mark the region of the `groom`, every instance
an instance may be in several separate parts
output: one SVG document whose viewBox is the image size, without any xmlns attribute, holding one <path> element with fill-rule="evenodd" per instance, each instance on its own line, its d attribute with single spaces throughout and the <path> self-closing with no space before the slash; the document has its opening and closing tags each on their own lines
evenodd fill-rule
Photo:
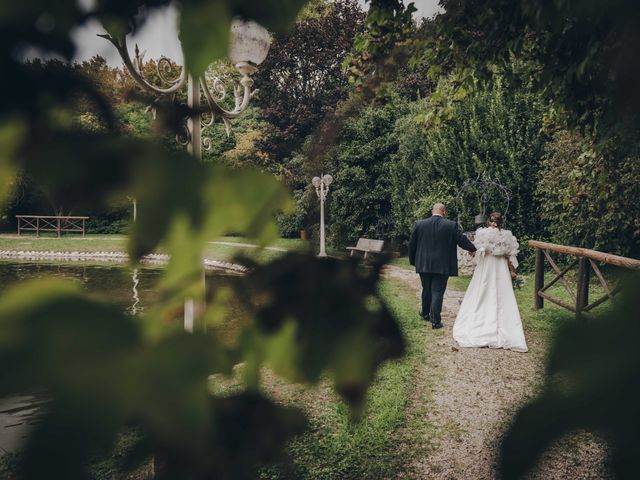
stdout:
<svg viewBox="0 0 640 480">
<path fill-rule="evenodd" d="M 446 209 L 442 203 L 437 203 L 433 206 L 431 218 L 419 221 L 414 225 L 409 242 L 409 256 L 410 264 L 414 266 L 421 279 L 422 287 L 422 306 L 421 315 L 423 319 L 432 323 L 432 329 L 442 328 L 441 315 L 444 294 L 449 276 L 458 276 L 457 253 L 457 245 L 475 255 L 476 248 L 470 240 L 462 234 L 456 222 L 446 219 Z"/>
</svg>

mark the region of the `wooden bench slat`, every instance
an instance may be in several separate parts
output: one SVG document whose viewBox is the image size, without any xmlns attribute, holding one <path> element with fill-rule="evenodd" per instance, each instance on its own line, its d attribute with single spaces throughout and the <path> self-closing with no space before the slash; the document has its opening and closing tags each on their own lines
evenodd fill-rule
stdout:
<svg viewBox="0 0 640 480">
<path fill-rule="evenodd" d="M 378 240 L 363 238 L 359 238 L 357 243 L 355 247 L 347 247 L 347 250 L 350 250 L 352 256 L 354 251 L 359 251 L 364 253 L 364 258 L 367 258 L 368 253 L 381 253 L 384 245 L 384 240 Z"/>
</svg>

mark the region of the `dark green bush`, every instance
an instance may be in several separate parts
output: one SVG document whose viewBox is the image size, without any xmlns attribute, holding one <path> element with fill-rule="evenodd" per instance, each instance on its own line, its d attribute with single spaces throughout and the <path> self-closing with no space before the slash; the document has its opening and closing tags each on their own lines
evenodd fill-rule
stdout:
<svg viewBox="0 0 640 480">
<path fill-rule="evenodd" d="M 303 190 L 294 192 L 294 197 L 296 201 L 295 211 L 288 213 L 284 213 L 276 215 L 276 220 L 278 224 L 279 231 L 281 236 L 287 238 L 297 238 L 300 236 L 300 232 L 304 227 L 304 223 L 306 212 L 303 201 Z"/>
<path fill-rule="evenodd" d="M 357 117 L 347 122 L 332 156 L 332 172 L 335 178 L 330 200 L 328 204 L 331 213 L 330 238 L 337 247 L 354 243 L 359 237 L 378 238 L 389 238 L 395 230 L 396 219 L 393 215 L 391 207 L 392 186 L 391 173 L 393 157 L 398 145 L 394 131 L 396 119 L 406 111 L 404 105 L 391 102 L 381 107 L 373 107 L 366 109 Z"/>
<path fill-rule="evenodd" d="M 449 121 L 427 127 L 415 120 L 428 114 L 430 106 L 428 100 L 413 103 L 409 114 L 398 120 L 395 131 L 398 141 L 398 152 L 391 171 L 393 212 L 396 223 L 396 237 L 407 237 L 414 222 L 427 216 L 434 202 L 441 201 L 447 205 L 450 216 L 460 214 L 464 229 L 473 228 L 473 217 L 482 209 L 477 192 L 471 192 L 463 197 L 458 207 L 454 201 L 457 191 L 467 180 L 473 180 L 480 174 L 485 174 L 511 189 L 511 200 L 507 216 L 508 226 L 518 236 L 534 236 L 540 234 L 541 226 L 538 214 L 538 202 L 534 194 L 545 139 L 541 131 L 543 107 L 539 97 L 522 90 L 510 90 L 497 80 L 490 88 L 473 92 L 453 106 Z M 506 211 L 506 201 L 495 191 L 491 191 L 487 210 Z"/>
<path fill-rule="evenodd" d="M 537 192 L 544 224 L 555 242 L 565 244 L 591 248 L 623 255 L 640 256 L 640 160 L 636 152 L 622 152 L 624 145 L 612 145 L 596 149 L 589 139 L 578 134 L 560 130 L 554 134 L 553 140 L 547 146 Z"/>
<path fill-rule="evenodd" d="M 129 224 L 129 218 L 127 213 L 114 212 L 113 213 L 91 218 L 87 222 L 86 229 L 87 227 L 87 233 L 94 234 L 123 234 L 127 232 L 127 228 Z"/>
</svg>

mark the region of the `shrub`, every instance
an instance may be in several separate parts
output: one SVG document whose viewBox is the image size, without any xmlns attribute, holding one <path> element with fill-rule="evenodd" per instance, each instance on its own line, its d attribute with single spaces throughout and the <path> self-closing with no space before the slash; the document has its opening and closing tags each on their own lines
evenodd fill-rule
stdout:
<svg viewBox="0 0 640 480">
<path fill-rule="evenodd" d="M 511 189 L 511 200 L 508 216 L 509 227 L 518 235 L 534 235 L 540 231 L 540 222 L 537 214 L 538 206 L 534 193 L 545 139 L 541 133 L 542 104 L 539 98 L 523 90 L 507 90 L 499 80 L 487 89 L 475 91 L 453 106 L 450 121 L 426 128 L 416 120 L 429 112 L 429 100 L 413 102 L 409 113 L 398 121 L 395 130 L 398 143 L 398 152 L 391 170 L 393 211 L 397 236 L 407 238 L 413 223 L 427 214 L 435 200 L 447 204 L 451 217 L 460 213 L 465 229 L 473 226 L 472 217 L 478 213 L 481 204 L 476 193 L 464 196 L 458 210 L 453 202 L 457 191 L 466 181 L 484 173 Z M 488 202 L 487 209 L 504 211 L 507 203 L 494 191 Z"/>
<path fill-rule="evenodd" d="M 328 234 L 335 245 L 340 246 L 354 243 L 360 237 L 388 239 L 394 233 L 396 220 L 393 215 L 391 207 L 391 171 L 393 156 L 397 149 L 397 140 L 394 133 L 395 120 L 405 111 L 404 106 L 391 102 L 384 106 L 367 108 L 357 117 L 347 122 L 332 155 L 332 162 L 335 181 L 332 186 L 328 206 L 330 213 L 330 223 Z"/>
<path fill-rule="evenodd" d="M 92 217 L 87 221 L 86 227 L 87 233 L 94 234 L 126 234 L 129 223 L 128 216 L 117 217 L 113 215 L 102 215 L 104 216 Z"/>
<path fill-rule="evenodd" d="M 304 229 L 304 223 L 306 212 L 303 201 L 303 191 L 301 190 L 294 192 L 296 202 L 295 210 L 287 214 L 278 214 L 276 218 L 281 236 L 287 238 L 298 238 L 300 234 L 300 230 Z"/>
<path fill-rule="evenodd" d="M 576 133 L 560 130 L 554 134 L 553 140 L 547 146 L 537 192 L 541 207 L 541 216 L 554 241 L 559 243 L 591 248 L 624 255 L 636 256 L 640 254 L 640 182 L 640 160 L 636 152 L 624 153 L 621 146 L 610 145 L 604 148 L 596 149 L 589 139 Z"/>
</svg>

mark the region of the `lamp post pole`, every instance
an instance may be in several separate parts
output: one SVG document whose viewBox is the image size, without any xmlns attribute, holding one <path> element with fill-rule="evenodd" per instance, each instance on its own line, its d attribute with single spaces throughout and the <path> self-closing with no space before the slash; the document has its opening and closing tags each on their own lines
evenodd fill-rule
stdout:
<svg viewBox="0 0 640 480">
<path fill-rule="evenodd" d="M 188 73 L 187 84 L 187 105 L 190 109 L 191 113 L 187 120 L 187 128 L 188 136 L 187 151 L 198 160 L 202 160 L 201 118 L 200 109 L 201 104 L 200 99 L 200 82 L 198 78 Z M 185 331 L 193 333 L 195 326 L 195 318 L 206 309 L 206 275 L 204 267 L 204 258 L 202 258 L 202 267 L 201 271 L 203 294 L 203 298 L 198 306 L 195 297 L 189 297 L 185 299 L 183 313 L 183 324 Z"/>
<path fill-rule="evenodd" d="M 319 256 L 324 257 L 326 256 L 325 245 L 325 231 L 324 208 L 324 204 L 325 196 L 324 187 L 324 183 L 321 183 L 320 189 L 321 193 L 320 206 L 320 249 Z"/>
<path fill-rule="evenodd" d="M 231 26 L 231 35 L 229 59 L 243 77 L 233 89 L 235 107 L 229 109 L 225 108 L 223 102 L 227 95 L 227 88 L 221 78 L 209 79 L 192 75 L 184 67 L 177 73 L 173 71 L 174 64 L 163 56 L 156 65 L 156 73 L 163 86 L 158 86 L 145 78 L 143 67 L 144 52 L 141 55 L 136 44 L 134 59 L 130 57 L 125 35 L 119 36 L 104 34 L 99 35 L 112 43 L 118 51 L 126 68 L 134 81 L 148 93 L 157 97 L 173 96 L 187 83 L 187 105 L 190 112 L 186 122 L 187 141 L 181 141 L 177 135 L 176 139 L 198 160 L 202 160 L 202 148 L 211 149 L 211 139 L 202 137 L 203 128 L 211 126 L 215 119 L 221 119 L 230 134 L 231 121 L 241 115 L 247 108 L 254 93 L 252 89 L 253 81 L 251 77 L 267 56 L 271 40 L 269 34 L 264 28 L 254 22 L 236 19 Z M 202 302 L 198 302 L 193 298 L 184 299 L 184 329 L 190 332 L 194 332 L 195 318 L 204 312 L 204 296 Z M 205 288 L 204 260 L 202 266 L 202 283 Z M 203 110 L 202 97 L 206 102 Z M 206 112 L 208 120 L 203 119 Z M 134 217 L 136 206 L 134 199 Z"/>
<path fill-rule="evenodd" d="M 318 197 L 320 201 L 320 251 L 318 255 L 320 257 L 326 257 L 325 242 L 325 229 L 324 204 L 329 190 L 329 186 L 333 181 L 333 177 L 327 174 L 320 177 L 315 177 L 312 179 L 312 183 L 315 188 Z"/>
<path fill-rule="evenodd" d="M 192 112 L 187 121 L 187 128 L 189 136 L 187 147 L 188 152 L 198 160 L 202 160 L 201 116 L 200 111 L 201 106 L 200 95 L 200 80 L 189 73 L 187 83 L 187 105 L 190 111 Z"/>
</svg>

